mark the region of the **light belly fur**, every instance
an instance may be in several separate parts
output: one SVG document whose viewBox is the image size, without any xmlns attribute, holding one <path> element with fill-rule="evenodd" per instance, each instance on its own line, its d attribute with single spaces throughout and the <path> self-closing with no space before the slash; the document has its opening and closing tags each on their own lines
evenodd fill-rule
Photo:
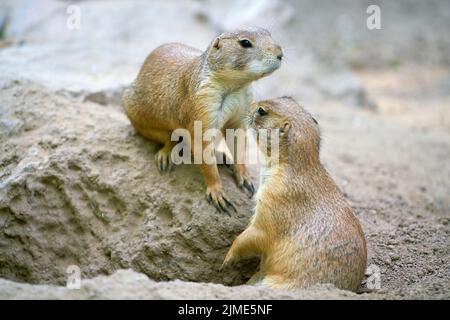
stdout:
<svg viewBox="0 0 450 320">
<path fill-rule="evenodd" d="M 251 93 L 249 89 L 241 90 L 227 95 L 224 99 L 221 104 L 218 108 L 215 115 L 216 121 L 216 128 L 220 129 L 224 128 L 227 123 L 231 120 L 236 119 L 236 122 L 243 122 L 246 120 L 242 118 L 245 117 L 247 112 L 251 97 Z"/>
</svg>

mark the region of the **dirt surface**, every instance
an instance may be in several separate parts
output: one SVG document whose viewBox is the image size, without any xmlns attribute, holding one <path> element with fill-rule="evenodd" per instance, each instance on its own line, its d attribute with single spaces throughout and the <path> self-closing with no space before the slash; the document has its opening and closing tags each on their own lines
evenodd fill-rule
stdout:
<svg viewBox="0 0 450 320">
<path fill-rule="evenodd" d="M 381 57 L 374 66 L 361 67 L 359 61 L 364 58 L 358 50 L 340 50 L 331 66 L 314 47 L 303 51 L 307 39 L 286 49 L 286 63 L 275 75 L 256 84 L 256 98 L 288 93 L 295 96 L 318 120 L 322 133 L 322 161 L 345 194 L 362 224 L 368 243 L 368 267 L 380 271 L 380 289 L 369 290 L 364 283 L 358 295 L 325 285 L 295 292 L 272 291 L 262 287 L 241 286 L 257 269 L 258 259 L 245 260 L 219 272 L 224 255 L 234 238 L 243 230 L 251 217 L 253 204 L 236 186 L 227 168 L 220 168 L 226 191 L 239 210 L 231 216 L 218 214 L 204 199 L 204 187 L 198 168 L 183 164 L 167 174 L 159 174 L 153 161 L 157 145 L 141 137 L 134 131 L 118 103 L 121 91 L 135 75 L 145 54 L 161 42 L 180 41 L 204 48 L 216 31 L 237 23 L 259 23 L 268 9 L 280 22 L 273 28 L 283 42 L 293 38 L 298 27 L 290 14 L 293 2 L 275 2 L 251 9 L 245 22 L 229 13 L 220 26 L 216 12 L 225 9 L 209 0 L 204 7 L 197 2 L 180 2 L 184 12 L 177 11 L 173 4 L 136 2 L 92 1 L 81 2 L 85 24 L 79 34 L 56 28 L 64 19 L 65 2 L 48 1 L 48 6 L 33 7 L 35 2 L 24 1 L 20 7 L 14 2 L 9 8 L 10 23 L 5 35 L 11 40 L 0 52 L 0 278 L 0 298 L 100 299 L 135 298 L 165 299 L 169 298 L 328 299 L 450 299 L 450 68 L 438 50 L 445 41 L 438 34 L 427 40 L 433 45 L 434 66 L 413 55 L 405 55 L 405 61 L 393 67 L 391 56 Z M 64 288 L 68 275 L 65 271 L 70 264 L 81 267 L 83 285 L 79 291 Z M 416 45 L 414 41 L 396 44 L 386 35 L 386 46 L 401 52 Z M 155 25 L 177 20 L 180 24 L 165 34 Z M 44 17 L 41 23 L 33 24 L 27 10 Z M 429 16 L 444 4 L 437 1 L 423 16 Z M 258 167 L 251 167 L 251 174 L 256 185 L 258 180 Z M 147 33 L 141 30 L 144 23 L 154 24 Z M 357 16 L 361 6 L 352 5 L 352 15 Z M 434 28 L 444 30 L 438 16 Z M 99 20 L 93 19 L 98 12 L 108 13 Z M 124 22 L 134 13 L 134 24 Z M 59 13 L 47 15 L 52 7 Z M 110 28 L 119 21 L 122 28 Z"/>
<path fill-rule="evenodd" d="M 128 269 L 129 270 L 120 270 L 109 276 L 100 276 L 83 281 L 80 289 L 72 290 L 62 287 L 46 285 L 36 285 L 22 284 L 6 280 L 0 279 L 0 299 L 14 298 L 23 299 L 138 299 L 184 299 L 189 300 L 196 299 L 256 299 L 260 300 L 271 299 L 332 299 L 337 297 L 341 299 L 367 299 L 376 297 L 364 294 L 360 295 L 347 291 L 339 290 L 329 285 L 318 285 L 306 290 L 294 292 L 271 290 L 263 287 L 247 286 L 241 286 L 227 287 L 219 284 L 186 282 L 178 280 L 173 281 L 155 282 L 144 275 Z"/>
</svg>

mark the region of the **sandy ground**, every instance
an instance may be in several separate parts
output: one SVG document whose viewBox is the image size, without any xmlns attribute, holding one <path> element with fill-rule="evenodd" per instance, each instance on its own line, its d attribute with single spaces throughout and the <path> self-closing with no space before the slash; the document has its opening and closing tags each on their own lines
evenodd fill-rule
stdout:
<svg viewBox="0 0 450 320">
<path fill-rule="evenodd" d="M 256 98 L 287 93 L 294 95 L 318 120 L 322 133 L 322 161 L 343 191 L 362 224 L 368 243 L 368 279 L 379 271 L 379 287 L 370 289 L 365 281 L 358 294 L 342 291 L 327 285 L 296 292 L 278 292 L 259 287 L 242 286 L 257 268 L 257 259 L 246 260 L 219 272 L 221 262 L 234 237 L 242 231 L 250 218 L 253 203 L 237 188 L 227 168 L 220 168 L 225 188 L 238 208 L 238 213 L 230 217 L 219 214 L 205 202 L 201 175 L 195 166 L 180 166 L 168 175 L 159 175 L 153 162 L 158 146 L 136 134 L 117 102 L 122 88 L 133 78 L 142 59 L 151 47 L 176 37 L 189 38 L 193 45 L 203 48 L 217 28 L 215 10 L 221 6 L 211 4 L 206 14 L 197 3 L 183 2 L 185 7 L 180 24 L 193 26 L 165 36 L 155 28 L 150 35 L 136 32 L 149 16 L 126 4 L 119 8 L 109 2 L 88 1 L 84 4 L 88 23 L 95 23 L 97 35 L 68 36 L 56 28 L 60 16 L 44 19 L 45 23 L 29 32 L 24 43 L 9 44 L 0 51 L 0 276 L 0 298 L 55 298 L 67 299 L 124 298 L 195 298 L 250 298 L 308 299 L 321 298 L 357 299 L 450 299 L 450 69 L 438 49 L 446 45 L 438 34 L 427 40 L 437 64 L 423 63 L 424 57 L 404 54 L 405 62 L 392 64 L 392 55 L 386 54 L 374 65 L 362 67 L 359 61 L 366 59 L 360 48 L 341 50 L 325 59 L 320 49 L 303 52 L 304 46 L 288 46 L 285 66 L 270 78 L 256 84 Z M 281 2 L 280 7 L 269 7 L 287 23 L 274 28 L 284 42 L 293 38 L 296 26 L 285 9 L 290 3 Z M 82 290 L 65 289 L 68 265 L 80 265 L 83 278 Z M 409 43 L 394 43 L 391 36 L 380 34 L 378 39 L 386 39 L 386 52 L 407 53 Z M 161 24 L 179 16 L 171 7 L 156 1 Z M 135 24 L 112 30 L 110 23 L 135 13 Z M 97 10 L 109 12 L 108 18 L 90 21 L 88 16 Z M 13 31 L 18 33 L 29 19 L 13 20 Z M 446 30 L 443 17 L 437 17 L 433 29 Z M 438 1 L 422 17 L 427 17 L 444 5 Z M 344 63 L 329 65 L 329 59 L 344 56 Z M 264 17 L 264 11 L 255 10 L 253 22 Z M 234 24 L 237 18 L 230 14 L 223 23 Z M 91 38 L 98 35 L 109 37 L 104 43 Z M 256 184 L 258 171 L 255 166 L 251 173 Z M 49 1 L 47 9 L 64 4 Z M 356 15 L 360 7 L 355 5 L 351 15 Z M 313 28 L 317 25 L 312 20 L 307 26 Z M 302 9 L 311 7 L 305 0 Z M 299 36 L 306 43 L 313 40 Z"/>
</svg>

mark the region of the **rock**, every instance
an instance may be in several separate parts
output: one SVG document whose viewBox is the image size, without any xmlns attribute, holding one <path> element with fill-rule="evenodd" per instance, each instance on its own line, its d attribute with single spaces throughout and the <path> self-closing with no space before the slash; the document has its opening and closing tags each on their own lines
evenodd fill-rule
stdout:
<svg viewBox="0 0 450 320">
<path fill-rule="evenodd" d="M 279 1 L 250 1 L 250 8 L 245 15 L 234 7 L 248 7 L 247 1 L 233 1 L 225 3 L 207 1 L 204 8 L 196 2 L 175 1 L 169 5 L 157 2 L 151 3 L 133 0 L 124 2 L 94 1 L 76 3 L 80 12 L 80 29 L 70 29 L 65 25 L 69 16 L 66 10 L 70 4 L 53 0 L 44 0 L 47 5 L 25 0 L 13 7 L 10 24 L 5 35 L 11 39 L 20 40 L 23 45 L 10 47 L 0 52 L 0 71 L 4 78 L 25 80 L 42 83 L 55 90 L 65 90 L 84 95 L 88 101 L 92 97 L 102 102 L 104 93 L 131 84 L 147 54 L 156 47 L 165 42 L 181 42 L 204 50 L 216 34 L 224 30 L 254 25 L 266 27 L 272 31 L 274 37 L 285 49 L 287 67 L 279 70 L 272 76 L 257 82 L 255 91 L 257 100 L 270 96 L 292 94 L 305 104 L 319 103 L 324 100 L 340 100 L 353 106 L 374 107 L 357 77 L 339 61 L 322 63 L 299 43 L 290 39 L 288 29 L 294 17 L 289 5 Z M 272 24 L 265 18 L 269 14 L 275 18 L 277 24 Z M 173 6 L 177 6 L 177 10 L 171 10 Z M 165 30 L 164 35 L 159 30 Z"/>
<path fill-rule="evenodd" d="M 116 89 L 121 86 L 129 85 L 136 75 L 140 66 L 150 51 L 164 42 L 182 42 L 205 49 L 215 34 L 214 31 L 196 18 L 198 13 L 202 11 L 201 6 L 195 2 L 178 1 L 168 5 L 162 2 L 151 3 L 133 0 L 120 2 L 108 1 L 92 1 L 76 3 L 80 11 L 80 29 L 68 29 L 67 22 L 69 15 L 66 10 L 71 3 L 52 0 L 44 0 L 39 2 L 23 0 L 17 2 L 11 11 L 11 22 L 6 31 L 6 37 L 21 41 L 24 45 L 11 47 L 0 51 L 0 72 L 3 78 L 30 80 L 37 83 L 44 83 L 49 88 L 56 90 L 62 89 L 74 92 L 96 93 L 100 91 Z M 190 28 L 180 28 L 186 24 Z M 177 6 L 177 10 L 172 10 L 173 6 Z"/>
<path fill-rule="evenodd" d="M 81 96 L 84 96 L 84 101 L 90 101 L 98 104 L 105 105 L 121 105 L 121 97 L 123 90 L 122 86 L 121 88 L 99 91 L 98 92 L 86 93 L 87 94 Z"/>
<path fill-rule="evenodd" d="M 129 270 L 119 270 L 110 276 L 99 276 L 92 279 L 82 280 L 80 289 L 70 289 L 63 287 L 44 285 L 33 285 L 16 283 L 11 281 L 0 279 L 0 299 L 128 299 L 179 299 L 188 300 L 221 299 L 256 299 L 260 300 L 271 299 L 343 299 L 368 298 L 364 295 L 360 296 L 347 291 L 339 290 L 330 285 L 319 285 L 306 290 L 292 292 L 271 290 L 263 287 L 242 286 L 232 287 L 227 287 L 218 284 L 186 282 L 177 280 L 168 282 L 155 282 L 144 275 L 128 269 Z"/>
<path fill-rule="evenodd" d="M 391 254 L 390 258 L 392 261 L 396 261 L 400 260 L 400 256 L 394 253 L 392 254 Z"/>
<path fill-rule="evenodd" d="M 17 128 L 14 136 L 2 144 L 0 196 L 0 253 L 0 273 L 7 278 L 34 283 L 63 283 L 67 266 L 72 264 L 79 265 L 86 277 L 110 273 L 119 268 L 133 268 L 157 280 L 177 279 L 241 285 L 256 269 L 256 261 L 246 261 L 224 273 L 218 271 L 227 250 L 233 238 L 244 229 L 252 213 L 252 204 L 234 182 L 230 171 L 221 170 L 226 190 L 239 209 L 238 213 L 230 217 L 219 214 L 205 201 L 203 180 L 196 166 L 182 166 L 167 174 L 159 174 L 154 163 L 154 156 L 157 146 L 137 135 L 120 109 L 88 102 L 83 104 L 60 95 L 52 94 L 38 85 L 19 85 L 2 92 L 0 104 L 8 107 L 8 117 L 14 117 L 16 122 L 28 124 Z"/>
</svg>

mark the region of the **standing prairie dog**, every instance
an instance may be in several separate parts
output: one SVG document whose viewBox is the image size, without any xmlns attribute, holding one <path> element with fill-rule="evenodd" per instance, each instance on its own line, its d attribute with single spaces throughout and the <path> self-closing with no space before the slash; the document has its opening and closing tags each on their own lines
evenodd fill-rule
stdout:
<svg viewBox="0 0 450 320">
<path fill-rule="evenodd" d="M 180 128 L 188 129 L 191 135 L 191 146 L 194 151 L 194 121 L 201 121 L 203 132 L 209 129 L 218 129 L 224 133 L 226 129 L 246 129 L 246 124 L 244 120 L 252 99 L 251 83 L 271 73 L 280 67 L 283 54 L 280 46 L 274 43 L 270 33 L 266 29 L 256 28 L 223 33 L 215 39 L 204 52 L 182 44 L 174 43 L 165 44 L 153 50 L 147 58 L 132 86 L 124 92 L 122 99 L 124 108 L 132 124 L 142 136 L 164 145 L 156 155 L 157 166 L 162 172 L 171 168 L 171 150 L 178 141 L 171 141 L 171 131 Z M 233 206 L 224 193 L 218 170 L 217 165 L 204 163 L 199 166 L 206 185 L 207 199 L 220 211 L 228 212 Z M 253 195 L 254 189 L 245 165 L 236 163 L 233 167 L 235 177 L 239 187 L 247 189 Z M 202 149 L 205 150 L 211 142 L 202 141 Z"/>
<path fill-rule="evenodd" d="M 279 129 L 279 153 L 278 162 L 274 161 L 276 155 L 266 151 L 267 162 L 261 171 L 261 184 L 257 193 L 255 213 L 249 225 L 234 241 L 224 261 L 224 265 L 232 261 L 246 256 L 261 255 L 260 270 L 250 279 L 249 283 L 258 283 L 281 289 L 302 289 L 318 283 L 330 283 L 339 288 L 355 291 L 359 286 L 364 276 L 366 264 L 366 247 L 364 235 L 360 225 L 340 190 L 321 164 L 319 157 L 320 136 L 318 125 L 314 118 L 290 97 L 277 98 L 252 104 L 251 122 L 250 126 L 254 129 Z"/>
</svg>

